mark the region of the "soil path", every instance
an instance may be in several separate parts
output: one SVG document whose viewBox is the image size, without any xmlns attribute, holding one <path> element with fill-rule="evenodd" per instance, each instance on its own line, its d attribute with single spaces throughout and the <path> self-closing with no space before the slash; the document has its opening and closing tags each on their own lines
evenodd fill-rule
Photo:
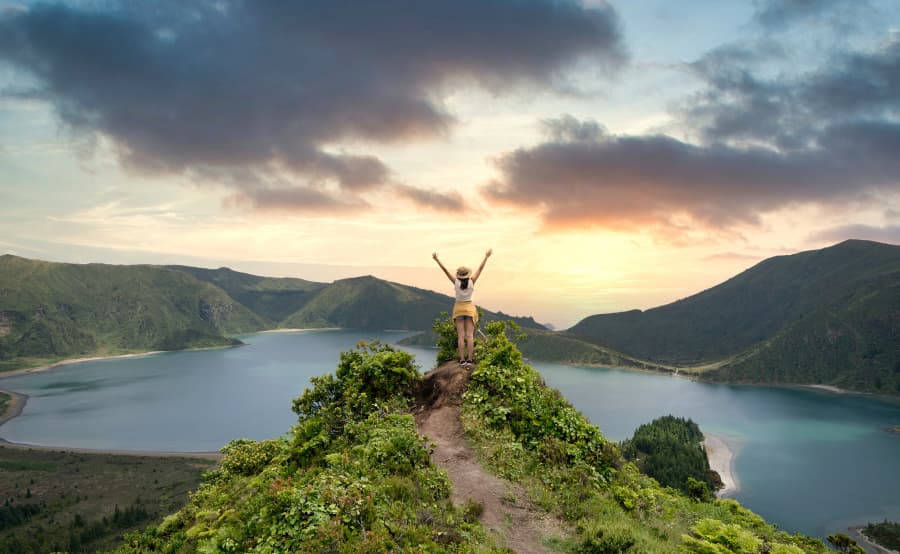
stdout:
<svg viewBox="0 0 900 554">
<path fill-rule="evenodd" d="M 542 537 L 561 535 L 557 521 L 533 505 L 522 487 L 487 473 L 477 461 L 475 453 L 466 442 L 460 418 L 461 395 L 465 391 L 469 376 L 468 371 L 460 368 L 457 362 L 449 362 L 425 374 L 424 383 L 419 395 L 416 419 L 419 433 L 428 437 L 435 445 L 431 455 L 433 463 L 447 472 L 452 483 L 452 500 L 455 505 L 463 505 L 469 498 L 483 505 L 482 522 L 489 531 L 495 535 L 499 542 L 514 551 L 523 554 L 552 552 L 542 545 Z"/>
</svg>

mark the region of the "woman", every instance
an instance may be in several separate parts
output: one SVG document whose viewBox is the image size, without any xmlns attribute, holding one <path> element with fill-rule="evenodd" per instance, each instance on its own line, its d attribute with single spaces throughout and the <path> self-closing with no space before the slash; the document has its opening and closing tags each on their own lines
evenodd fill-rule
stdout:
<svg viewBox="0 0 900 554">
<path fill-rule="evenodd" d="M 471 274 L 469 268 L 462 266 L 457 269 L 456 278 L 452 277 L 450 273 L 439 260 L 437 253 L 433 253 L 433 257 L 450 281 L 454 284 L 456 300 L 453 309 L 452 317 L 456 326 L 458 338 L 458 344 L 459 362 L 462 367 L 470 367 L 474 365 L 474 330 L 478 316 L 477 309 L 471 299 L 475 283 L 478 279 L 488 259 L 493 254 L 490 248 L 486 253 L 484 259 L 475 273 Z"/>
</svg>

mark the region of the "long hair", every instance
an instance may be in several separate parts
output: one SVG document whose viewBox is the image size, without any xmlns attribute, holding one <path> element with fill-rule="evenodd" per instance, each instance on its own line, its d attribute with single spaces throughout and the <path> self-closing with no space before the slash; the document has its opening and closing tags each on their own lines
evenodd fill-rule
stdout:
<svg viewBox="0 0 900 554">
<path fill-rule="evenodd" d="M 460 288 L 464 290 L 468 288 L 469 282 L 469 278 L 462 278 L 464 279 L 459 279 L 460 283 Z"/>
</svg>

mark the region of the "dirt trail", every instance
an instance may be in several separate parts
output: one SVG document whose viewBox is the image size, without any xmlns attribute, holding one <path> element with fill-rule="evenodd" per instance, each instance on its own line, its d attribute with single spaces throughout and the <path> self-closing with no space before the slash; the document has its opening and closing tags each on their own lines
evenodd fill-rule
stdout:
<svg viewBox="0 0 900 554">
<path fill-rule="evenodd" d="M 499 542 L 516 552 L 525 554 L 552 552 L 542 545 L 542 538 L 561 534 L 556 520 L 533 505 L 522 487 L 490 474 L 478 463 L 475 453 L 466 442 L 460 418 L 461 396 L 467 386 L 469 373 L 454 362 L 449 362 L 427 373 L 420 393 L 416 418 L 419 433 L 428 437 L 436 445 L 431 455 L 433 463 L 447 472 L 452 483 L 452 500 L 455 505 L 462 505 L 470 498 L 484 507 L 481 519 L 486 528 L 498 538 Z"/>
</svg>

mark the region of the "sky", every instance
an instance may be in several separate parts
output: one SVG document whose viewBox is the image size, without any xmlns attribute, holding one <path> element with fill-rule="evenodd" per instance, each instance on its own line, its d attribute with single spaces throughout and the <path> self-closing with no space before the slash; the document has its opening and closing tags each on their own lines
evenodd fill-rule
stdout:
<svg viewBox="0 0 900 554">
<path fill-rule="evenodd" d="M 661 305 L 706 289 L 771 256 L 821 248 L 851 238 L 900 244 L 900 4 L 894 0 L 610 0 L 303 1 L 255 0 L 29 2 L 0 0 L 0 253 L 69 263 L 182 264 L 325 281 L 366 274 L 450 294 L 450 285 L 430 257 L 436 251 L 448 267 L 477 266 L 488 247 L 495 251 L 478 283 L 478 304 L 566 329 L 588 315 Z"/>
</svg>

